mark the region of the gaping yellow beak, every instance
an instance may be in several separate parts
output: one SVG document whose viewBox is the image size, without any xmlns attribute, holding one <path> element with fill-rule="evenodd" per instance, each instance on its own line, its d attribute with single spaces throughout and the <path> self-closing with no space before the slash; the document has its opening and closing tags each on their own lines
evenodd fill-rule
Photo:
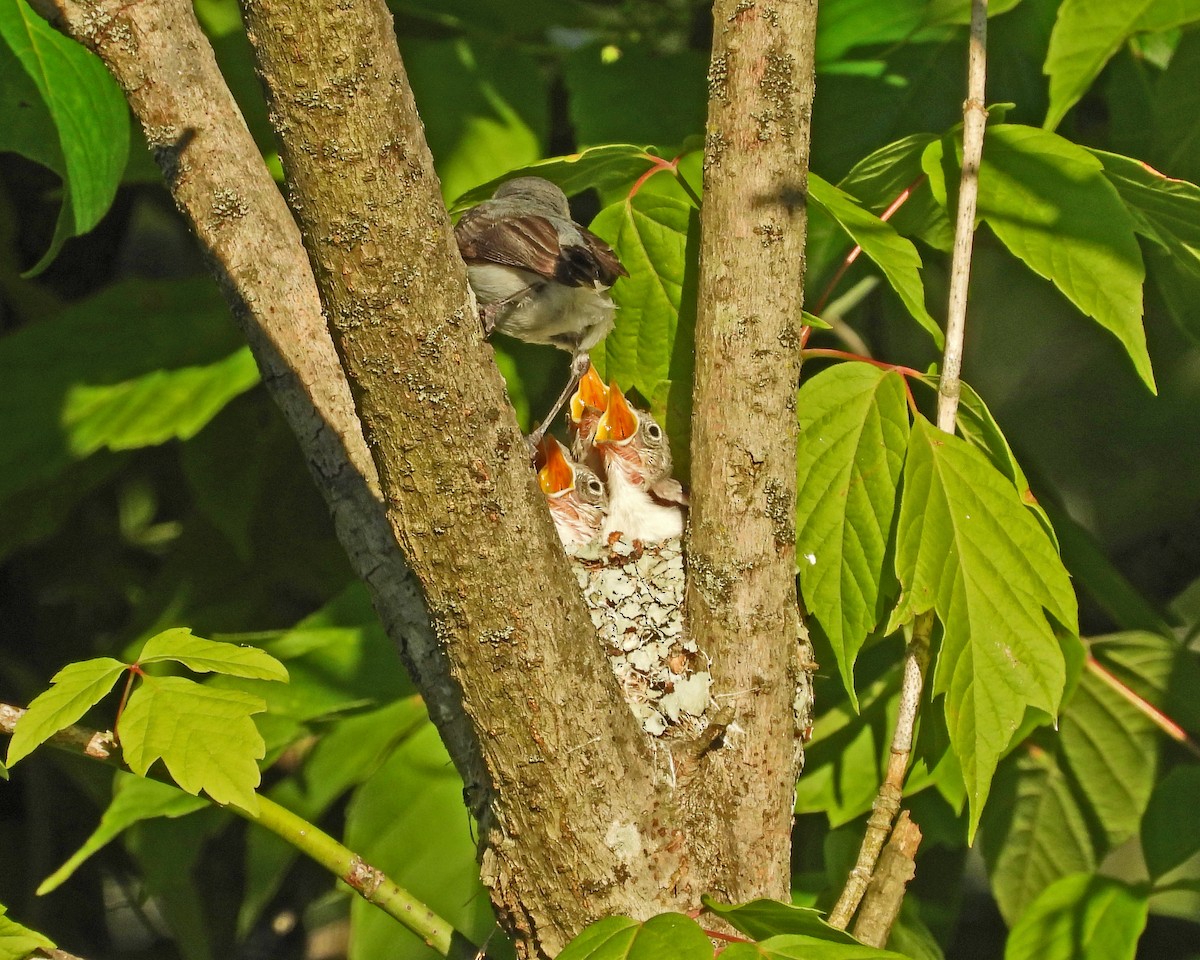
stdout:
<svg viewBox="0 0 1200 960">
<path fill-rule="evenodd" d="M 638 429 L 639 419 L 637 414 L 628 403 L 614 380 L 609 387 L 607 407 L 597 426 L 595 444 L 608 443 L 620 444 L 628 441 Z"/>
<path fill-rule="evenodd" d="M 600 378 L 593 365 L 589 365 L 588 370 L 582 378 L 570 401 L 570 416 L 573 423 L 577 424 L 581 421 L 586 407 L 590 407 L 602 411 L 606 409 L 608 401 L 609 389 Z"/>
<path fill-rule="evenodd" d="M 546 435 L 539 444 L 537 462 L 541 465 L 538 474 L 539 485 L 546 496 L 554 496 L 573 489 L 575 484 L 575 470 L 566 456 L 564 449 L 557 439 Z"/>
</svg>

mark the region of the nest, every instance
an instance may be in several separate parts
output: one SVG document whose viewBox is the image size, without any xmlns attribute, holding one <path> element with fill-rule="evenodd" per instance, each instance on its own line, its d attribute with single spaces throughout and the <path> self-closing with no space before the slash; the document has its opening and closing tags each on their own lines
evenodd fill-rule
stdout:
<svg viewBox="0 0 1200 960">
<path fill-rule="evenodd" d="M 711 661 L 683 631 L 683 612 L 686 580 L 682 546 L 678 537 L 650 546 L 631 542 L 622 536 L 608 545 L 594 544 L 566 549 L 599 636 L 627 702 L 644 731 L 657 738 L 674 740 L 694 738 L 704 730 L 715 707 L 711 695 Z"/>
</svg>

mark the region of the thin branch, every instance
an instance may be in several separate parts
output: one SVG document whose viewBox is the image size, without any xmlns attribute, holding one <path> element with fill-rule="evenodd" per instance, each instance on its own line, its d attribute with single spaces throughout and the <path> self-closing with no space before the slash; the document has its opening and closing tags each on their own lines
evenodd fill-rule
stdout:
<svg viewBox="0 0 1200 960">
<path fill-rule="evenodd" d="M 969 48 L 968 95 L 964 105 L 963 161 L 952 263 L 945 349 L 938 397 L 937 426 L 945 432 L 953 433 L 958 402 L 978 183 L 978 175 L 986 123 L 985 98 L 987 0 L 973 0 Z M 929 658 L 934 615 L 930 610 L 916 618 L 904 660 L 899 712 L 893 737 L 887 773 L 876 800 L 856 865 L 829 919 L 832 924 L 844 929 L 859 907 L 898 809 L 903 782 L 911 752 L 914 728 Z"/>
<path fill-rule="evenodd" d="M 266 797 L 258 793 L 259 813 L 255 815 L 233 804 L 223 807 L 248 821 L 268 829 L 311 858 L 349 886 L 364 899 L 376 906 L 421 938 L 430 947 L 445 957 L 468 957 L 477 952 L 475 947 L 447 921 L 362 858 L 314 825 Z M 66 751 L 110 764 L 128 772 L 111 735 L 72 725 L 51 737 L 47 742 Z M 26 709 L 0 702 L 0 735 L 12 736 Z"/>
</svg>

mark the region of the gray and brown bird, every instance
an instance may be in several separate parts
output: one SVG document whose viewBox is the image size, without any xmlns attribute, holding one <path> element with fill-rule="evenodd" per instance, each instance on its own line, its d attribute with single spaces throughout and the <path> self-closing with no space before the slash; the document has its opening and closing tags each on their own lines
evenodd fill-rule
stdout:
<svg viewBox="0 0 1200 960">
<path fill-rule="evenodd" d="M 589 366 L 588 352 L 612 329 L 616 308 L 608 291 L 618 278 L 629 275 L 608 244 L 572 219 L 566 196 L 558 186 L 540 177 L 519 177 L 499 185 L 492 198 L 467 211 L 455 227 L 455 237 L 477 299 L 486 335 L 494 330 L 531 343 L 551 345 L 572 354 L 571 379 L 545 419 L 529 437 L 534 448 Z"/>
</svg>

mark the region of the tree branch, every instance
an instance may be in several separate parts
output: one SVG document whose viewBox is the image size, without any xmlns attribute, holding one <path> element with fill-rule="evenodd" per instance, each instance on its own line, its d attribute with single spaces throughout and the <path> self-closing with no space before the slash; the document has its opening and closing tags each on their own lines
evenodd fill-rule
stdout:
<svg viewBox="0 0 1200 960">
<path fill-rule="evenodd" d="M 692 437 L 692 498 L 687 605 L 690 633 L 713 658 L 716 699 L 734 707 L 736 717 L 704 778 L 714 809 L 731 803 L 723 829 L 742 838 L 738 845 L 726 844 L 720 892 L 734 900 L 758 896 L 788 896 L 792 799 L 811 702 L 809 643 L 798 614 L 794 559 L 797 423 L 794 404 L 801 360 L 801 300 L 816 3 L 811 0 L 767 4 L 720 0 L 715 5 L 705 163 Z"/>
</svg>

